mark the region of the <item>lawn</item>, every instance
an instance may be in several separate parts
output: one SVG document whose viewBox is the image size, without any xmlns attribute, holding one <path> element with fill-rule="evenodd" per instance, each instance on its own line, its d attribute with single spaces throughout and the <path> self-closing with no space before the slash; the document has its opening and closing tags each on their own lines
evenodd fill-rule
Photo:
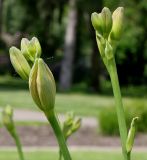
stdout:
<svg viewBox="0 0 147 160">
<path fill-rule="evenodd" d="M 56 108 L 58 112 L 63 113 L 67 112 L 72 111 L 79 115 L 92 116 L 97 116 L 100 110 L 105 107 L 109 107 L 114 106 L 114 100 L 112 94 L 112 89 L 108 91 L 111 92 L 109 96 L 94 94 L 89 94 L 84 91 L 85 92 L 77 92 L 82 90 L 83 87 L 76 87 L 71 91 L 73 92 L 65 93 L 57 93 L 56 100 Z M 33 101 L 28 90 L 28 86 L 27 82 L 23 81 L 20 79 L 8 76 L 0 76 L 0 107 L 4 107 L 8 104 L 15 108 L 24 109 L 38 110 Z M 124 99 L 123 97 L 124 106 L 127 106 L 132 107 L 137 105 L 142 106 L 146 106 L 147 108 L 147 100 L 146 96 L 141 96 L 136 98 L 136 96 L 132 97 L 129 96 L 125 93 Z M 129 87 L 129 89 L 122 89 L 123 91 L 131 93 L 129 94 L 135 93 L 135 96 L 138 90 L 138 93 L 145 93 L 142 95 L 146 95 L 144 89 L 146 88 L 144 87 L 137 88 Z M 72 91 L 76 90 L 76 92 Z M 79 88 L 81 89 L 76 89 Z"/>
<path fill-rule="evenodd" d="M 107 151 L 108 152 L 102 151 L 90 151 L 92 152 L 84 151 L 73 151 L 72 154 L 73 160 L 119 160 L 123 160 L 122 156 L 120 152 L 116 152 L 112 151 L 113 152 Z M 26 152 L 25 155 L 26 159 L 29 160 L 58 160 L 58 154 L 54 151 L 55 152 L 39 151 L 36 151 L 32 152 Z M 0 151 L 0 160 L 18 160 L 18 156 L 16 152 L 12 151 Z M 133 154 L 132 159 L 133 160 L 146 160 L 147 158 L 147 153 L 143 152 L 137 152 Z M 109 156 L 109 159 L 108 158 Z"/>
<path fill-rule="evenodd" d="M 88 94 L 78 93 L 57 93 L 56 100 L 56 108 L 58 112 L 65 112 L 74 111 L 76 114 L 90 116 L 96 116 L 100 110 L 101 109 L 104 107 L 107 107 L 114 106 L 114 100 L 112 96 L 105 96 L 93 94 L 92 95 Z M 3 107 L 9 104 L 15 108 L 23 109 L 27 109 L 36 110 L 38 109 L 35 105 L 29 93 L 29 91 L 24 89 L 20 90 L 12 90 L 6 89 L 8 90 L 2 89 L 0 91 L 0 106 Z M 127 106 L 133 107 L 135 105 L 143 105 L 147 106 L 147 99 L 143 98 L 136 98 L 126 97 L 122 100 L 124 101 L 124 105 Z"/>
</svg>

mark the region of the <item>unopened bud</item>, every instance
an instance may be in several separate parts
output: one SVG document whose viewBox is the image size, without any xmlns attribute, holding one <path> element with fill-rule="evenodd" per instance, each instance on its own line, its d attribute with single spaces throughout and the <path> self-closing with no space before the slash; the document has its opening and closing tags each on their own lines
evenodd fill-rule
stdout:
<svg viewBox="0 0 147 160">
<path fill-rule="evenodd" d="M 81 118 L 75 118 L 74 114 L 73 113 L 69 113 L 68 112 L 67 117 L 64 122 L 63 125 L 63 132 L 66 140 L 67 138 L 68 140 L 69 135 L 70 136 L 80 128 L 81 124 Z"/>
<path fill-rule="evenodd" d="M 133 147 L 135 136 L 136 132 L 137 124 L 139 118 L 137 117 L 133 118 L 133 119 L 131 123 L 130 129 L 128 135 L 127 142 L 126 143 L 126 147 L 127 153 L 130 153 Z"/>
<path fill-rule="evenodd" d="M 112 16 L 110 10 L 108 8 L 104 7 L 101 13 L 99 13 L 99 14 L 95 12 L 91 14 L 93 15 L 91 17 L 92 24 L 94 28 L 98 33 L 99 34 L 103 36 L 105 37 L 103 38 L 107 38 L 111 30 L 112 26 Z"/>
<path fill-rule="evenodd" d="M 39 42 L 37 38 L 35 37 L 33 37 L 30 41 L 26 38 L 23 38 L 21 41 L 21 50 L 23 54 L 28 61 L 30 61 L 34 62 L 36 58 L 40 58 L 41 54 L 41 47 Z"/>
<path fill-rule="evenodd" d="M 98 33 L 98 34 L 103 35 L 103 26 L 102 26 L 103 24 L 103 20 L 101 14 L 96 13 L 95 11 L 94 13 L 92 13 L 91 17 L 91 21 L 94 28 Z"/>
<path fill-rule="evenodd" d="M 122 7 L 118 7 L 113 13 L 112 17 L 113 19 L 113 24 L 112 29 L 110 34 L 110 38 L 113 40 L 119 40 L 121 36 L 123 31 L 123 28 L 124 24 L 123 26 L 124 20 L 124 8 Z"/>
<path fill-rule="evenodd" d="M 36 60 L 33 67 L 32 68 L 29 79 L 29 84 L 30 92 L 34 101 L 41 110 L 43 110 L 46 115 L 52 111 L 53 111 L 55 102 L 56 87 L 54 78 L 51 71 L 50 70 L 43 60 L 40 58 L 38 59 L 36 59 Z"/>
<path fill-rule="evenodd" d="M 9 51 L 10 55 L 10 59 L 13 66 L 15 70 L 20 76 L 22 79 L 28 80 L 28 79 L 30 72 L 31 69 L 27 61 L 23 55 L 20 50 L 15 47 L 11 47 Z"/>
<path fill-rule="evenodd" d="M 76 132 L 81 126 L 81 118 L 77 118 L 79 119 L 75 120 L 72 128 L 72 133 Z"/>
<path fill-rule="evenodd" d="M 105 38 L 107 38 L 111 30 L 112 26 L 112 15 L 110 10 L 108 9 L 110 8 L 104 7 L 101 13 L 103 21 L 103 34 Z"/>
<path fill-rule="evenodd" d="M 14 130 L 13 115 L 13 110 L 11 106 L 6 106 L 3 111 L 2 114 L 2 120 L 4 125 L 10 133 L 11 132 Z"/>
</svg>

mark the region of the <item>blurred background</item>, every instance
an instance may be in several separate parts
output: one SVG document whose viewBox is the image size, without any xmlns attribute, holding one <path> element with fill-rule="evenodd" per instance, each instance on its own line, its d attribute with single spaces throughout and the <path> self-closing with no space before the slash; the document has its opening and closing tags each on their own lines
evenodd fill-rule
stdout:
<svg viewBox="0 0 147 160">
<path fill-rule="evenodd" d="M 20 47 L 20 42 L 23 37 L 31 39 L 34 36 L 38 38 L 42 47 L 42 56 L 52 71 L 56 80 L 57 86 L 56 109 L 63 119 L 65 113 L 72 111 L 78 116 L 83 116 L 83 124 L 80 130 L 69 142 L 70 145 L 99 146 L 114 146 L 119 147 L 120 143 L 118 137 L 118 126 L 115 112 L 114 111 L 114 103 L 110 80 L 107 72 L 100 56 L 95 39 L 95 33 L 91 23 L 91 13 L 95 12 L 100 12 L 105 5 L 113 12 L 118 6 L 123 6 L 125 10 L 124 32 L 116 50 L 116 60 L 118 72 L 126 113 L 127 124 L 129 128 L 131 119 L 136 115 L 141 117 L 140 122 L 136 145 L 138 147 L 147 145 L 147 138 L 146 134 L 147 130 L 147 45 L 147 0 L 83 0 L 0 0 L 0 107 L 2 108 L 9 104 L 15 109 L 15 118 L 23 144 L 27 146 L 30 145 L 34 146 L 43 145 L 56 145 L 55 140 L 46 142 L 46 138 L 49 134 L 44 119 L 32 100 L 28 90 L 28 84 L 19 77 L 14 70 L 10 62 L 9 55 L 9 47 L 14 46 Z M 0 129 L 0 133 L 5 137 L 0 142 L 0 146 L 14 146 L 13 142 L 4 129 Z M 32 141 L 27 138 L 31 135 L 36 135 Z M 24 139 L 24 130 L 27 132 Z M 144 154 L 140 154 L 141 158 L 143 159 Z M 40 127 L 46 127 L 41 130 Z M 83 140 L 80 140 L 83 136 Z"/>
<path fill-rule="evenodd" d="M 146 85 L 147 79 L 147 46 L 146 33 L 147 23 L 146 19 L 147 9 L 147 0 L 138 1 L 136 0 L 129 1 L 125 0 L 119 1 L 121 0 L 86 0 L 88 1 L 80 0 L 49 0 L 51 1 L 44 0 L 40 1 L 32 0 L 1 0 L 0 27 L 0 75 L 10 75 L 17 78 L 17 76 L 10 63 L 8 50 L 12 45 L 20 47 L 20 41 L 22 37 L 32 38 L 34 36 L 38 37 L 43 50 L 42 55 L 52 70 L 56 79 L 56 81 L 60 90 L 65 91 L 72 89 L 74 86 L 78 86 L 85 90 L 100 93 L 108 86 L 105 83 L 110 79 L 100 58 L 95 40 L 95 34 L 90 19 L 92 11 L 100 12 L 103 7 L 106 6 L 110 8 L 112 13 L 116 7 L 121 6 L 125 7 L 124 33 L 117 49 L 116 59 L 121 86 L 137 86 Z"/>
</svg>

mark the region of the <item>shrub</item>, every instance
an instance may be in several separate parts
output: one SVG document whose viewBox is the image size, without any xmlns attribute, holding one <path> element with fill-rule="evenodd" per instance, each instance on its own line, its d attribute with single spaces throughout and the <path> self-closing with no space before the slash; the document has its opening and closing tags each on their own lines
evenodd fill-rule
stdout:
<svg viewBox="0 0 147 160">
<path fill-rule="evenodd" d="M 102 110 L 99 114 L 98 121 L 99 119 L 99 125 L 101 133 L 107 135 L 118 135 L 119 133 L 118 123 L 117 118 L 115 107 L 109 107 L 111 108 L 106 108 L 102 109 Z M 138 132 L 147 132 L 147 108 L 142 102 L 141 104 L 139 103 L 138 105 L 137 101 L 133 103 L 132 107 L 125 107 L 125 112 L 127 127 L 129 129 L 131 121 L 133 117 L 137 116 L 139 117 L 138 128 Z"/>
</svg>

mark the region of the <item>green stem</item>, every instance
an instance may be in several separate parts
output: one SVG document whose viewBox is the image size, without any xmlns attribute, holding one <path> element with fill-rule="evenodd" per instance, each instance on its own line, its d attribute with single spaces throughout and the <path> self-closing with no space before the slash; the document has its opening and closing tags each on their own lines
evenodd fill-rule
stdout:
<svg viewBox="0 0 147 160">
<path fill-rule="evenodd" d="M 59 160 L 62 160 L 62 153 L 60 148 L 59 153 Z"/>
<path fill-rule="evenodd" d="M 112 86 L 115 99 L 117 115 L 118 119 L 119 128 L 121 140 L 122 148 L 123 153 L 124 157 L 125 160 L 129 160 L 129 158 L 127 154 L 126 147 L 127 133 L 127 129 L 126 125 L 125 116 L 122 100 L 120 88 L 119 83 L 117 72 L 115 60 L 114 58 L 109 61 L 109 70 Z"/>
<path fill-rule="evenodd" d="M 52 112 L 48 115 L 46 115 L 48 120 L 50 123 L 53 129 L 55 134 L 58 141 L 58 143 L 60 147 L 62 154 L 64 158 L 64 160 L 71 160 L 71 157 L 68 149 L 66 143 L 63 133 L 61 129 L 57 118 L 54 111 Z"/>
<path fill-rule="evenodd" d="M 17 148 L 20 159 L 20 160 L 24 160 L 24 157 L 21 144 L 18 136 L 16 131 L 15 130 L 12 134 L 13 137 L 15 141 Z"/>
<path fill-rule="evenodd" d="M 131 152 L 129 152 L 128 155 L 128 160 L 131 160 Z"/>
</svg>

